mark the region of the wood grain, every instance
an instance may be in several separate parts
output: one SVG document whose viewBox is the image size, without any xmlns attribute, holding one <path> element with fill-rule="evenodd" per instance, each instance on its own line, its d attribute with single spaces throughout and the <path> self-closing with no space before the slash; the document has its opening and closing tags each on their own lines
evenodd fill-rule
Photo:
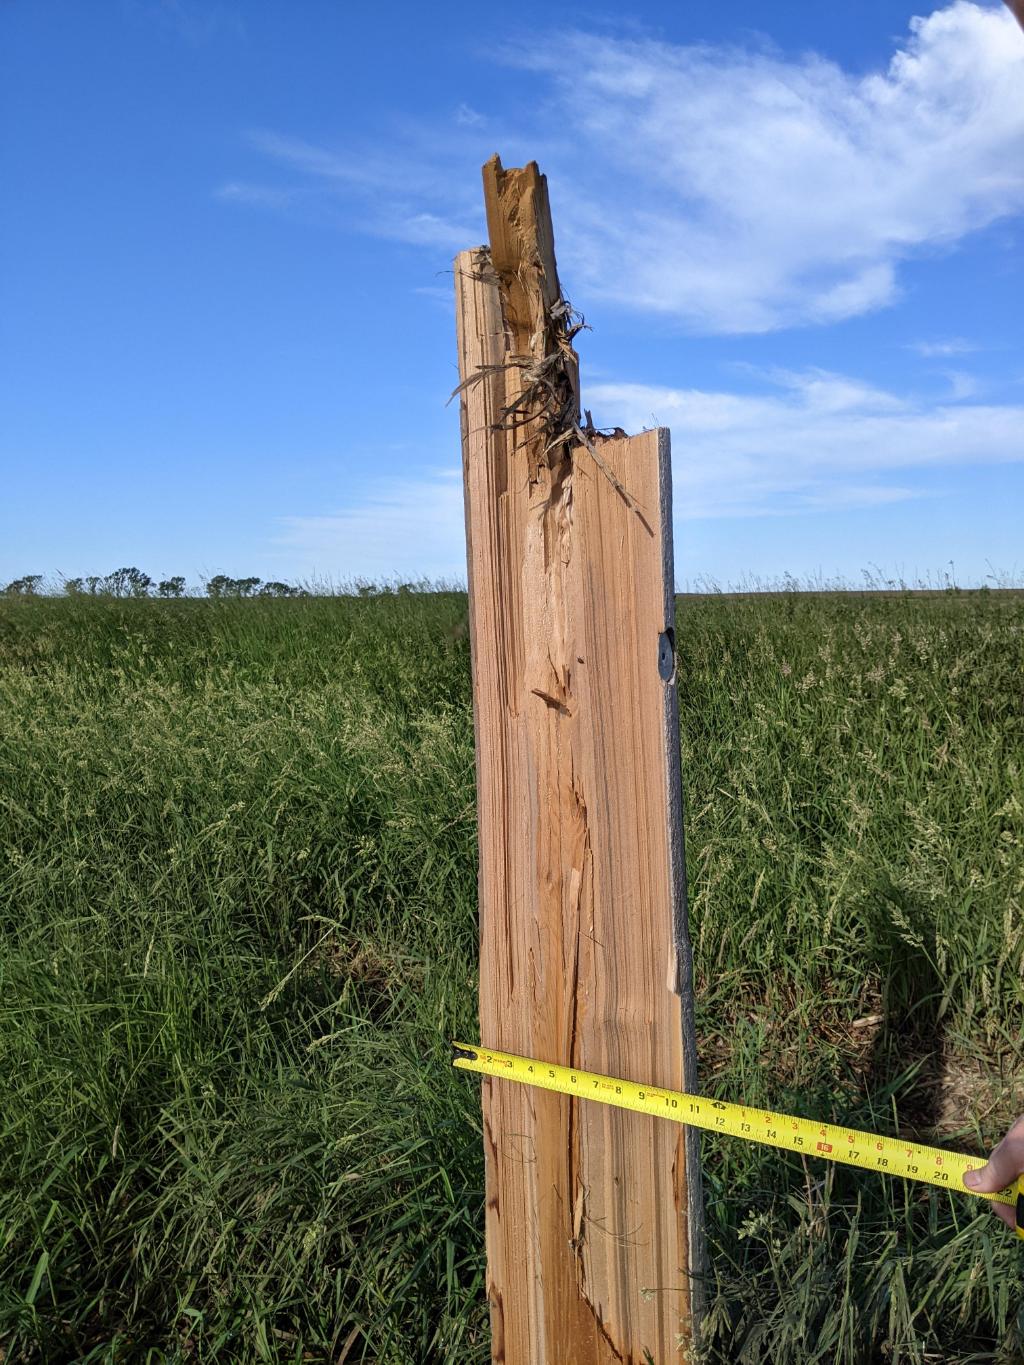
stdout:
<svg viewBox="0 0 1024 1365">
<path fill-rule="evenodd" d="M 566 336 L 549 319 L 560 298 L 543 176 L 533 166 L 510 172 L 491 162 L 484 172 L 490 233 L 499 271 L 486 247 L 457 257 L 456 280 L 479 808 L 480 1028 L 484 1045 L 676 1088 L 693 1081 L 692 1010 L 682 1008 L 690 987 L 684 892 L 674 664 L 669 438 L 663 429 L 631 438 L 564 442 L 551 449 L 551 426 L 529 378 Z M 694 1306 L 687 1278 L 700 1244 L 696 1149 L 677 1125 L 484 1078 L 486 1233 L 493 1360 L 523 1365 L 680 1360 L 692 1336 Z M 575 356 L 563 357 L 560 393 L 576 393 Z"/>
</svg>

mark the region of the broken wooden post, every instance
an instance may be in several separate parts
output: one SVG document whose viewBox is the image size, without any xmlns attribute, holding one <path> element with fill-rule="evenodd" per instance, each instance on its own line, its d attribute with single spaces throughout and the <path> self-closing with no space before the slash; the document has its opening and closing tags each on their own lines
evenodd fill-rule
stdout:
<svg viewBox="0 0 1024 1365">
<path fill-rule="evenodd" d="M 679 1089 L 694 1086 L 695 1056 L 684 880 L 673 626 L 674 614 L 668 431 L 656 430 L 631 438 L 581 430 L 573 321 L 559 289 L 545 179 L 534 164 L 506 171 L 496 156 L 483 169 L 490 247 L 463 252 L 455 260 L 479 810 L 480 1036 L 484 1046 Z M 673 1123 L 485 1077 L 486 1237 L 493 1359 L 515 1365 L 558 1365 L 682 1360 L 695 1332 L 703 1229 L 695 1137 Z"/>
</svg>

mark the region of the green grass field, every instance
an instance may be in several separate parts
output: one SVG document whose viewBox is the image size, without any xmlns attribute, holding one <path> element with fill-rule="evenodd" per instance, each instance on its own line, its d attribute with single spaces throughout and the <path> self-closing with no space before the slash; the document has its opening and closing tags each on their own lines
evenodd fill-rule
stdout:
<svg viewBox="0 0 1024 1365">
<path fill-rule="evenodd" d="M 451 594 L 267 601 L 3 600 L 0 610 L 0 1361 L 477 1362 L 489 1359 L 484 1297 L 478 1083 L 450 1069 L 447 1038 L 475 1035 L 475 840 L 471 703 L 464 598 Z M 689 881 L 704 1089 L 715 1094 L 984 1151 L 1024 1105 L 1024 596 L 987 593 L 710 597 L 684 602 L 678 628 Z M 707 1359 L 738 1363 L 1019 1361 L 1020 1245 L 974 1200 L 709 1138 L 704 1147 L 713 1275 Z"/>
</svg>

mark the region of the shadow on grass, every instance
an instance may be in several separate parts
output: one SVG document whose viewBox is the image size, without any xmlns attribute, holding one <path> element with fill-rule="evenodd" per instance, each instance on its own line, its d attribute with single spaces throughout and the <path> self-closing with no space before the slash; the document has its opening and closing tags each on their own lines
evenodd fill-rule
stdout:
<svg viewBox="0 0 1024 1365">
<path fill-rule="evenodd" d="M 944 985 L 936 964 L 935 927 L 927 906 L 889 881 L 879 887 L 877 918 L 872 926 L 881 992 L 881 1019 L 864 1076 L 868 1093 L 889 1096 L 893 1121 L 901 1135 L 927 1142 L 935 1141 L 942 1123 L 945 1052 Z"/>
</svg>

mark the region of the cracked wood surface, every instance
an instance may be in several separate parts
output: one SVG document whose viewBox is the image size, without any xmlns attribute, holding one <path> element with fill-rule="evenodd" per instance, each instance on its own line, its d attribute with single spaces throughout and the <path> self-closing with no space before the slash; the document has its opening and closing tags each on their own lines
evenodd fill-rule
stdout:
<svg viewBox="0 0 1024 1365">
<path fill-rule="evenodd" d="M 674 661 L 668 432 L 618 439 L 591 436 L 597 456 L 577 441 L 556 440 L 569 408 L 578 421 L 578 373 L 560 301 L 545 183 L 534 165 L 505 172 L 495 158 L 483 171 L 491 247 L 465 252 L 455 260 L 476 735 L 481 936 L 480 1035 L 484 1045 L 675 1088 L 692 1079 L 692 1021 L 683 883 Z M 680 1360 L 691 1335 L 687 1194 L 697 1154 L 678 1125 L 484 1077 L 486 1234 L 493 1359 L 518 1365 Z"/>
</svg>

